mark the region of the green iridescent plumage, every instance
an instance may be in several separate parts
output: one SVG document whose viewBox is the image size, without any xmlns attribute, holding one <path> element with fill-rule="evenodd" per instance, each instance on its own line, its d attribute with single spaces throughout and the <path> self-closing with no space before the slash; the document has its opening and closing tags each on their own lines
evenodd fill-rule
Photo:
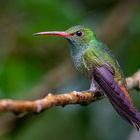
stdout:
<svg viewBox="0 0 140 140">
<path fill-rule="evenodd" d="M 67 38 L 71 43 L 72 44 L 71 48 L 71 52 L 73 60 L 74 63 L 77 69 L 87 77 L 91 79 L 92 77 L 92 71 L 93 67 L 99 67 L 103 65 L 103 64 L 107 62 L 108 63 L 112 66 L 115 71 L 115 79 L 120 82 L 124 83 L 124 79 L 119 65 L 111 51 L 106 47 L 107 46 L 97 39 L 95 33 L 89 28 L 82 26 L 78 26 L 80 25 L 76 26 L 75 26 L 67 30 L 66 32 L 72 34 L 76 33 L 78 31 L 82 32 L 82 34 L 80 37 L 76 35 L 76 34 L 72 36 L 68 36 Z"/>
<path fill-rule="evenodd" d="M 102 93 L 102 92 L 107 96 L 109 100 L 121 117 L 127 121 L 139 130 L 140 126 L 140 113 L 138 113 L 131 100 L 131 98 L 127 89 L 127 86 L 121 70 L 119 65 L 115 57 L 107 46 L 97 39 L 94 31 L 87 27 L 81 26 L 74 26 L 64 32 L 60 32 L 56 31 L 52 32 L 42 32 L 34 34 L 36 35 L 49 35 L 62 36 L 66 38 L 71 44 L 70 48 L 72 57 L 74 64 L 78 71 L 79 71 L 86 77 L 92 81 L 91 84 L 90 89 L 87 91 L 94 92 L 98 91 Z"/>
</svg>

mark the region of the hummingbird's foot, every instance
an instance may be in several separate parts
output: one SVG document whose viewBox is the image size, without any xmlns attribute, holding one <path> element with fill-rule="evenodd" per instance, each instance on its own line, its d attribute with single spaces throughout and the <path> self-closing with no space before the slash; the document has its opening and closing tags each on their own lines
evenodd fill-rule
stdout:
<svg viewBox="0 0 140 140">
<path fill-rule="evenodd" d="M 92 80 L 90 87 L 89 92 L 93 92 L 94 93 L 99 92 L 99 90 L 98 86 L 95 81 L 93 77 Z"/>
<path fill-rule="evenodd" d="M 80 91 L 83 93 L 87 92 L 92 93 L 96 93 L 100 92 L 100 91 L 97 85 L 96 84 L 96 83 L 93 78 L 89 89 L 84 91 Z"/>
<path fill-rule="evenodd" d="M 83 93 L 89 92 L 90 93 L 96 93 L 100 92 L 98 88 L 97 87 L 93 87 L 87 90 L 81 91 Z"/>
<path fill-rule="evenodd" d="M 96 88 L 92 88 L 92 90 L 90 87 L 90 89 L 83 91 L 80 92 L 84 93 L 88 92 L 91 93 L 95 93 L 100 91 Z"/>
<path fill-rule="evenodd" d="M 99 92 L 98 86 L 97 88 L 94 84 L 94 86 L 91 85 L 90 89 L 87 91 L 92 92 L 94 93 Z"/>
</svg>

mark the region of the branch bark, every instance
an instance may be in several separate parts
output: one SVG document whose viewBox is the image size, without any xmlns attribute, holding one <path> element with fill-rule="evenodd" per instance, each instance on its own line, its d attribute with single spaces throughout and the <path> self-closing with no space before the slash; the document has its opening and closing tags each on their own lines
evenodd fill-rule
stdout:
<svg viewBox="0 0 140 140">
<path fill-rule="evenodd" d="M 35 100 L 16 100 L 6 99 L 0 100 L 0 112 L 7 112 L 9 111 L 15 113 L 35 112 L 38 113 L 42 111 L 50 108 L 54 106 L 64 106 L 70 104 L 78 104 L 82 105 L 89 104 L 92 102 L 96 101 L 103 98 L 104 97 L 101 93 L 97 92 L 93 93 L 87 92 L 80 92 L 74 91 L 72 92 L 63 94 L 55 95 L 54 95 L 50 93 L 48 95 L 41 99 Z M 130 77 L 126 78 L 127 83 L 128 87 L 129 90 L 134 89 L 140 90 L 140 70 L 138 70 L 135 74 Z"/>
</svg>

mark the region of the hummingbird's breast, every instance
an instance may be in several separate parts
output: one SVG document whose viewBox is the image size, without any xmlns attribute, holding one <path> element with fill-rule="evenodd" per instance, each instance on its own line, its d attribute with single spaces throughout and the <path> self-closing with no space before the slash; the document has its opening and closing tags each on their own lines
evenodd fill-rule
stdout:
<svg viewBox="0 0 140 140">
<path fill-rule="evenodd" d="M 78 53 L 74 55 L 73 54 L 73 58 L 72 56 L 74 64 L 76 68 L 76 69 L 86 77 L 89 79 L 92 79 L 92 76 L 94 64 L 93 53 L 91 53 L 87 50 L 84 50 L 84 51 Z"/>
<path fill-rule="evenodd" d="M 82 45 L 82 49 L 76 49 L 78 50 L 73 49 L 72 52 L 72 56 L 74 64 L 77 70 L 85 76 L 86 78 L 91 79 L 93 78 L 93 74 L 94 68 L 103 66 L 104 64 L 109 63 L 112 68 L 114 69 L 115 73 L 114 77 L 117 82 L 118 80 L 121 84 L 125 84 L 123 76 L 123 74 L 117 61 L 115 57 L 109 49 L 104 44 L 99 42 L 95 44 L 94 42 L 90 42 L 92 43 L 90 44 L 86 47 L 84 48 Z"/>
</svg>

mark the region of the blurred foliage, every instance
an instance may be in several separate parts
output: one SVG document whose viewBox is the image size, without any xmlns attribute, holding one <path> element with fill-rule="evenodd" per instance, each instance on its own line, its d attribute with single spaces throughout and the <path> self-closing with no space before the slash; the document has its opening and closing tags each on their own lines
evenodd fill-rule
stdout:
<svg viewBox="0 0 140 140">
<path fill-rule="evenodd" d="M 59 67 L 68 67 L 65 65 L 60 65 L 66 62 L 67 66 L 71 64 L 70 56 L 67 42 L 63 38 L 51 37 L 35 37 L 31 35 L 36 32 L 48 30 L 65 30 L 73 25 L 82 24 L 93 26 L 97 32 L 97 36 L 102 34 L 101 26 L 103 28 L 109 15 L 111 16 L 113 9 L 119 5 L 125 5 L 126 4 L 130 10 L 132 5 L 127 3 L 136 3 L 135 7 L 127 16 L 131 18 L 125 24 L 122 31 L 117 34 L 117 38 L 108 43 L 117 57 L 123 69 L 126 76 L 133 74 L 140 66 L 140 9 L 139 2 L 128 0 L 93 0 L 95 1 L 87 0 L 30 0 L 1 0 L 0 3 L 0 53 L 0 98 L 4 98 L 21 99 L 42 97 L 43 95 L 37 87 L 40 87 L 43 81 L 46 81 L 45 88 L 50 90 L 44 92 L 62 93 L 73 90 L 81 90 L 89 88 L 89 81 L 87 81 L 80 75 L 72 71 L 71 73 L 65 73 L 60 76 L 65 78 L 59 78 L 60 82 L 55 82 L 57 78 L 53 76 L 53 71 L 56 73 L 60 71 Z M 123 140 L 125 139 L 130 140 L 134 139 L 133 135 L 133 130 L 136 134 L 135 130 L 120 118 L 108 101 L 105 99 L 85 107 L 77 106 L 68 106 L 64 108 L 57 107 L 44 112 L 38 115 L 30 114 L 24 117 L 19 117 L 12 116 L 13 120 L 11 118 L 11 114 L 7 114 L 6 122 L 0 126 L 0 140 L 44 140 L 48 139 L 55 140 L 59 139 L 76 140 Z M 131 91 L 135 93 L 132 94 L 136 103 L 140 111 L 140 98 L 136 91 Z M 111 26 L 110 24 L 108 32 L 112 31 L 117 32 L 117 28 Z M 122 9 L 122 14 L 117 16 L 116 23 L 123 17 L 123 9 Z M 4 121 L 4 114 L 0 114 L 0 124 Z M 106 39 L 112 37 L 104 35 Z M 135 140 L 139 140 L 139 136 L 134 138 Z M 53 81 L 53 86 L 48 82 Z M 69 74 L 71 77 L 67 78 Z M 13 123 L 8 123 L 14 121 Z"/>
</svg>

